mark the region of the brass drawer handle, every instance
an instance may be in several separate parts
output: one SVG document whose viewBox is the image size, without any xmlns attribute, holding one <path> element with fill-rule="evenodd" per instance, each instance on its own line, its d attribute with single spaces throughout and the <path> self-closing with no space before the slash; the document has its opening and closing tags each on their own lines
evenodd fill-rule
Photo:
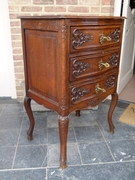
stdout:
<svg viewBox="0 0 135 180">
<path fill-rule="evenodd" d="M 98 83 L 95 87 L 95 91 L 97 95 L 99 92 L 99 91 L 106 92 L 106 90 L 102 88 L 101 89 Z"/>
<path fill-rule="evenodd" d="M 111 41 L 112 40 L 111 37 L 107 36 L 104 36 L 103 31 L 102 34 L 100 36 L 100 42 L 102 45 L 105 39 L 107 40 L 105 41 Z"/>
<path fill-rule="evenodd" d="M 106 62 L 107 63 L 103 63 L 102 58 L 99 62 L 99 66 L 98 66 L 101 71 L 103 65 L 104 66 L 107 68 L 111 67 L 110 66 L 110 64 Z"/>
</svg>

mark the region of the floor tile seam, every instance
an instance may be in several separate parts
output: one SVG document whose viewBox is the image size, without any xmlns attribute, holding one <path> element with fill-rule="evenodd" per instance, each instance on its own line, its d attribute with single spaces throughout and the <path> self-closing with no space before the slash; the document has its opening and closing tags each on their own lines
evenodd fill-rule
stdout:
<svg viewBox="0 0 135 180">
<path fill-rule="evenodd" d="M 0 169 L 0 172 L 15 171 L 21 171 L 34 170 L 41 170 L 39 169 L 44 170 L 42 169 L 47 169 L 47 167 L 34 167 L 30 168 L 21 168 L 7 169 Z M 56 167 L 58 167 L 57 165 Z"/>
<path fill-rule="evenodd" d="M 114 161 L 115 162 L 116 161 L 114 156 L 109 146 L 103 133 L 99 125 L 99 129 L 105 142 L 108 149 L 110 153 L 112 158 Z M 109 132 L 108 131 L 108 133 L 109 133 Z"/>
<path fill-rule="evenodd" d="M 92 166 L 101 165 L 114 164 L 118 164 L 131 163 L 135 163 L 135 160 L 129 160 L 127 161 L 117 161 L 113 162 L 115 161 L 105 162 L 95 163 L 81 164 L 72 165 L 68 165 L 67 168 L 70 167 L 77 167 Z M 39 170 L 42 169 L 40 170 L 45 169 L 47 170 L 48 169 L 54 168 L 52 169 L 56 168 L 60 169 L 58 165 L 54 165 L 54 166 L 39 167 L 26 168 L 22 168 L 8 169 L 0 169 L 0 172 L 15 171 L 31 170 Z"/>
<path fill-rule="evenodd" d="M 73 130 L 75 139 L 77 146 L 76 144 L 79 155 L 81 163 L 82 165 L 83 163 L 81 155 L 79 148 L 79 147 L 76 135 L 74 127 L 73 126 Z"/>
<path fill-rule="evenodd" d="M 47 136 L 46 138 L 47 138 L 47 143 L 46 143 L 46 158 L 44 158 L 44 160 L 42 164 L 41 167 L 43 167 L 43 164 L 44 164 L 45 160 L 46 159 L 46 167 L 47 167 L 47 162 L 48 162 L 48 149 L 49 147 L 48 147 L 48 128 L 47 128 L 47 124 L 46 124 L 46 130 L 47 132 L 46 132 L 46 136 Z M 46 114 L 46 119 L 47 119 L 47 114 Z M 46 179 L 47 179 L 47 175 L 46 175 Z M 47 123 L 47 122 L 46 123 Z"/>
<path fill-rule="evenodd" d="M 23 147 L 34 147 L 47 146 L 47 144 L 38 144 L 26 145 L 19 145 L 18 143 L 18 148 Z"/>
<path fill-rule="evenodd" d="M 15 146 L 0 146 L 0 148 L 16 148 L 16 144 Z"/>
<path fill-rule="evenodd" d="M 0 114 L 0 116 L 1 116 L 3 112 L 6 105 L 6 103 L 3 109 L 2 107 L 2 110 Z"/>
<path fill-rule="evenodd" d="M 114 164 L 118 164 L 131 163 L 135 163 L 135 160 L 129 160 L 127 161 L 120 161 L 122 162 L 118 161 L 114 161 L 106 162 L 94 163 L 82 164 L 68 165 L 67 168 L 70 167 L 79 167 L 90 166 L 103 165 Z M 55 166 L 57 165 L 53 166 L 48 166 L 45 168 L 49 169 L 54 168 L 59 168 L 59 166 Z"/>
<path fill-rule="evenodd" d="M 20 130 L 18 137 L 17 145 L 16 146 L 14 155 L 12 165 L 12 170 L 14 166 L 14 165 L 17 152 L 19 142 L 21 134 L 22 124 L 24 119 L 24 115 L 23 115 L 21 123 Z"/>
</svg>

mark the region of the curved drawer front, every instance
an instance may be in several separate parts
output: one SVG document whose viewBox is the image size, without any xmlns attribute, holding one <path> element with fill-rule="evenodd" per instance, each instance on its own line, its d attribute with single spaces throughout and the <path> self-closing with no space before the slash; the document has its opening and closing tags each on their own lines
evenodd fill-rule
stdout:
<svg viewBox="0 0 135 180">
<path fill-rule="evenodd" d="M 105 77 L 105 76 L 101 79 L 96 78 L 99 80 L 95 81 L 94 81 L 88 84 L 89 83 L 85 84 L 87 83 L 80 85 L 75 85 L 71 87 L 70 88 L 70 103 L 71 105 L 76 104 L 89 99 L 94 98 L 97 96 L 103 95 L 104 96 L 109 94 L 110 92 L 110 91 L 114 90 L 115 91 L 117 80 L 117 73 L 112 73 L 114 74 L 109 75 Z"/>
<path fill-rule="evenodd" d="M 114 67 L 118 68 L 119 62 L 119 51 L 112 51 L 114 52 L 110 52 L 103 55 L 103 54 L 99 56 L 100 55 L 88 56 L 84 56 L 72 58 L 70 58 L 70 80 L 73 81 L 82 78 L 86 78 L 90 76 L 92 76 L 106 72 L 108 70 L 112 69 Z"/>
<path fill-rule="evenodd" d="M 112 27 L 106 26 L 86 26 L 84 27 L 71 27 L 71 52 L 74 52 L 80 50 L 90 49 L 90 51 L 95 49 L 99 48 L 110 45 L 110 46 L 114 45 L 115 46 L 119 44 L 120 40 L 121 37 L 119 36 L 121 35 L 120 28 L 119 26 L 114 26 L 116 27 L 110 26 Z"/>
</svg>

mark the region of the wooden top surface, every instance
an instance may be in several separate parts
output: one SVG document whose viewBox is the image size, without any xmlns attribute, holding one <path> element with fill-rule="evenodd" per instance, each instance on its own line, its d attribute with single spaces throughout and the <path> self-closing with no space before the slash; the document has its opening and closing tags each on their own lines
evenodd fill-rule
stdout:
<svg viewBox="0 0 135 180">
<path fill-rule="evenodd" d="M 114 19 L 125 19 L 125 17 L 117 16 L 89 16 L 75 15 L 41 15 L 37 16 L 18 16 L 18 18 L 23 19 L 111 19 L 109 20 Z"/>
</svg>

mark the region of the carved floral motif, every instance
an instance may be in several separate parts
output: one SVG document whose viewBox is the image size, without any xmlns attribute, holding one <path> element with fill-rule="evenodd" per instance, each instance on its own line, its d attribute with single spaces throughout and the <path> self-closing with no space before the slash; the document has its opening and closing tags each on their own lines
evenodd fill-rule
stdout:
<svg viewBox="0 0 135 180">
<path fill-rule="evenodd" d="M 90 92 L 90 89 L 84 88 L 86 89 L 82 89 L 74 87 L 73 89 L 72 87 L 71 94 L 71 102 L 73 103 L 79 100 L 81 97 Z"/>
<path fill-rule="evenodd" d="M 119 57 L 118 53 L 114 53 L 107 61 L 108 63 L 114 66 L 117 66 L 118 64 L 118 57 Z"/>
<path fill-rule="evenodd" d="M 115 29 L 114 31 L 109 34 L 109 38 L 110 36 L 112 40 L 116 42 L 119 42 L 120 33 L 120 29 Z"/>
<path fill-rule="evenodd" d="M 99 104 L 102 100 L 101 98 L 97 98 L 93 99 L 87 102 L 87 106 L 88 105 L 92 107 L 94 107 Z"/>
<path fill-rule="evenodd" d="M 88 42 L 88 41 L 93 39 L 93 36 L 88 34 L 84 34 L 80 31 L 76 29 L 75 28 L 72 34 L 72 44 L 74 48 L 79 46 L 86 42 Z"/>
<path fill-rule="evenodd" d="M 80 61 L 74 60 L 73 63 L 73 74 L 75 77 L 78 76 L 88 69 L 91 65 L 88 63 L 84 63 Z"/>
<path fill-rule="evenodd" d="M 66 39 L 67 29 L 67 25 L 62 25 L 62 31 L 61 29 L 62 35 L 62 41 L 63 43 Z"/>
<path fill-rule="evenodd" d="M 105 81 L 104 85 L 108 87 L 113 87 L 115 83 L 115 76 L 113 75 L 111 76 Z"/>
<path fill-rule="evenodd" d="M 69 117 L 67 116 L 60 116 L 58 117 L 59 121 L 60 129 L 64 134 L 66 128 L 68 127 L 69 119 Z"/>
<path fill-rule="evenodd" d="M 61 106 L 59 107 L 63 110 L 67 109 L 66 108 L 66 97 L 65 95 L 62 99 Z"/>
</svg>

